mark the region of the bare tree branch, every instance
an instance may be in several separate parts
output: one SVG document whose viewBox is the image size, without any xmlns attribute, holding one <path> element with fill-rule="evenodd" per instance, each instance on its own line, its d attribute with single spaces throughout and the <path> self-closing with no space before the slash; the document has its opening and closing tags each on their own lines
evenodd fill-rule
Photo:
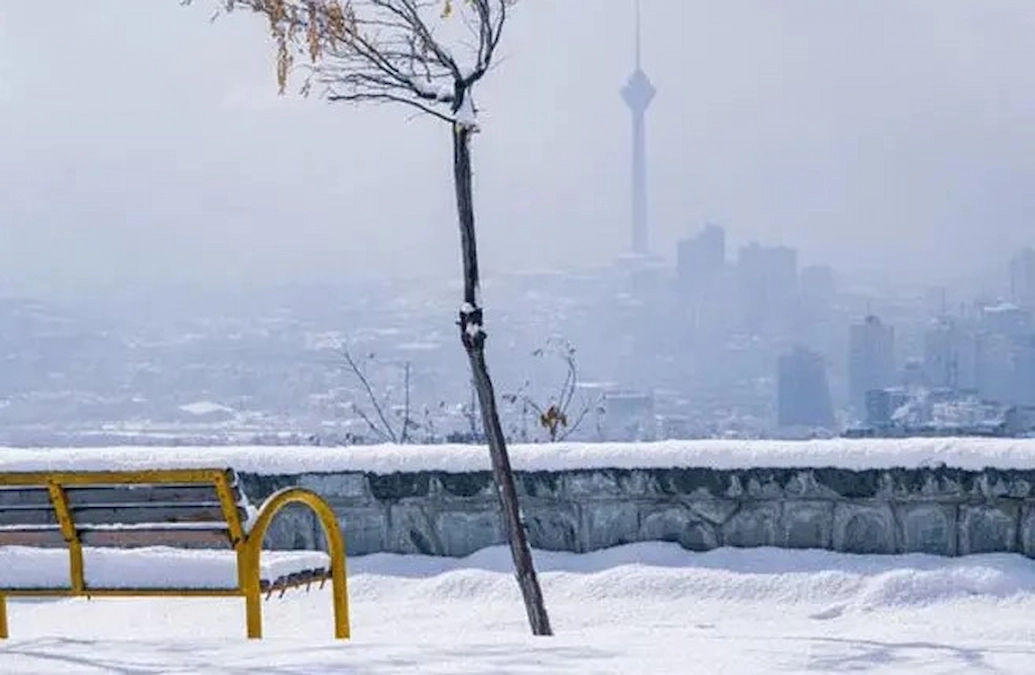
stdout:
<svg viewBox="0 0 1035 675">
<path fill-rule="evenodd" d="M 353 102 L 360 102 L 367 101 L 384 103 L 386 102 L 399 103 L 410 106 L 439 119 L 446 122 L 453 123 L 453 118 L 434 109 L 426 106 L 416 100 L 388 93 L 342 94 L 329 93 L 326 98 L 332 102 L 340 101 Z"/>
<path fill-rule="evenodd" d="M 462 110 L 473 87 L 492 66 L 512 0 L 219 0 L 218 14 L 244 8 L 265 17 L 277 51 L 277 80 L 282 93 L 292 72 L 297 70 L 296 61 L 306 61 L 303 92 L 308 92 L 312 81 L 326 86 L 325 96 L 330 102 L 374 102 L 403 104 L 449 124 L 466 121 Z M 473 36 L 474 42 L 457 37 L 458 27 Z M 462 48 L 457 53 L 447 46 L 447 42 Z M 180 0 L 189 5 L 193 0 Z"/>
<path fill-rule="evenodd" d="M 383 427 L 384 432 L 382 436 L 393 442 L 398 442 L 398 436 L 384 413 L 383 407 L 375 394 L 368 378 L 362 369 L 346 347 L 342 352 L 345 362 L 361 384 Z M 373 425 L 367 416 L 354 404 L 354 408 L 368 424 Z"/>
<path fill-rule="evenodd" d="M 350 407 L 351 411 L 360 417 L 375 434 L 379 440 L 386 441 L 390 441 L 392 440 L 381 427 L 377 426 L 362 409 L 359 405 L 353 402 Z"/>
<path fill-rule="evenodd" d="M 531 383 L 527 380 L 516 392 L 504 395 L 504 400 L 513 403 L 519 402 L 536 413 L 540 426 L 546 431 L 549 442 L 563 440 L 573 434 L 579 427 L 586 416 L 600 402 L 584 403 L 573 417 L 570 412 L 578 389 L 578 371 L 575 348 L 564 338 L 554 337 L 547 340 L 544 346 L 533 350 L 532 355 L 536 357 L 555 356 L 565 363 L 565 374 L 555 396 L 542 403 L 536 401 L 530 391 Z"/>
<path fill-rule="evenodd" d="M 585 404 L 581 409 L 574 420 L 565 427 L 564 431 L 559 434 L 556 440 L 561 441 L 566 439 L 578 430 L 588 413 L 595 408 L 599 402 L 599 400 L 593 404 Z"/>
</svg>

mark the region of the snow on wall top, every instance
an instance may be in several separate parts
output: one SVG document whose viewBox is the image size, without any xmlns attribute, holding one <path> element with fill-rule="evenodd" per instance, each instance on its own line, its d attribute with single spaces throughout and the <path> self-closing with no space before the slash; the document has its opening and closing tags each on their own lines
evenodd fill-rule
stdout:
<svg viewBox="0 0 1035 675">
<path fill-rule="evenodd" d="M 693 440 L 646 443 L 567 443 L 511 446 L 512 465 L 516 470 L 543 471 L 608 468 L 654 468 L 697 467 L 718 469 L 830 467 L 848 469 L 916 468 L 942 465 L 966 470 L 999 469 L 1035 469 L 1035 439 L 921 438 L 913 439 L 841 439 L 802 441 Z M 382 474 L 398 472 L 437 471 L 456 473 L 491 469 L 487 449 L 483 446 L 454 445 L 383 445 L 342 447 L 123 447 L 95 448 L 0 448 L 0 471 L 96 470 L 164 468 L 231 467 L 239 471 L 271 475 L 334 472 L 368 472 Z"/>
</svg>

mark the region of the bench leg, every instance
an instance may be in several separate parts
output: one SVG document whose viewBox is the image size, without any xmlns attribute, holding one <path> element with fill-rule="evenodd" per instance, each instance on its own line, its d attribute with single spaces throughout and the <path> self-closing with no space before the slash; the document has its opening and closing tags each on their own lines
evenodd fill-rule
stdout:
<svg viewBox="0 0 1035 675">
<path fill-rule="evenodd" d="M 348 607 L 348 600 L 346 574 L 344 568 L 344 554 L 339 565 L 331 565 L 334 569 L 332 581 L 332 593 L 335 629 L 335 638 L 340 639 L 350 639 L 350 625 Z"/>
<path fill-rule="evenodd" d="M 0 639 L 6 639 L 9 637 L 8 628 L 6 606 L 6 596 L 0 594 Z"/>
<path fill-rule="evenodd" d="M 261 593 L 257 591 L 245 593 L 246 607 L 246 614 L 247 636 L 250 639 L 258 639 L 262 637 L 262 611 Z"/>
</svg>

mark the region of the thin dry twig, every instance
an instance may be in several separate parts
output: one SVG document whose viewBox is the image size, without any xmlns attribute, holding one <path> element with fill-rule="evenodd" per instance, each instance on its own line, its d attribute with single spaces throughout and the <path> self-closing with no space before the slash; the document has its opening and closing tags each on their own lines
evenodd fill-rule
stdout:
<svg viewBox="0 0 1035 675">
<path fill-rule="evenodd" d="M 388 440 L 392 442 L 398 442 L 398 437 L 393 427 L 390 423 L 384 411 L 384 407 L 375 394 L 368 377 L 347 348 L 342 348 L 342 355 L 347 365 L 362 386 L 382 426 L 379 428 L 360 408 L 357 404 L 353 403 L 352 408 L 379 436 L 383 440 Z"/>
</svg>

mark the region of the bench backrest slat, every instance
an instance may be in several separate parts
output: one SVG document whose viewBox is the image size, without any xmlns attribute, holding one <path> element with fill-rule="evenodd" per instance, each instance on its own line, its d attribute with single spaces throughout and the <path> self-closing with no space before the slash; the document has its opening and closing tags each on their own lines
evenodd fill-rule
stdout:
<svg viewBox="0 0 1035 675">
<path fill-rule="evenodd" d="M 38 487 L 14 488 L 0 487 L 0 509 L 12 507 L 29 506 L 38 506 L 49 507 L 51 503 L 49 493 L 46 487 Z"/>
<path fill-rule="evenodd" d="M 195 505 L 189 504 L 163 505 L 145 505 L 78 507 L 71 510 L 77 529 L 89 525 L 126 525 L 180 523 L 206 523 L 221 524 L 226 527 L 222 507 L 218 504 L 205 504 Z M 23 525 L 34 526 L 59 524 L 53 508 L 19 507 L 0 510 L 0 526 L 14 526 Z M 243 521 L 247 516 L 243 510 L 239 510 L 238 515 Z"/>
<path fill-rule="evenodd" d="M 80 538 L 84 546 L 125 548 L 155 546 L 172 546 L 182 548 L 233 548 L 227 528 L 185 529 L 173 529 L 157 527 L 152 529 L 89 529 L 81 531 Z"/>
<path fill-rule="evenodd" d="M 226 528 L 222 507 L 218 504 L 181 504 L 177 505 L 145 505 L 78 507 L 71 509 L 76 526 L 114 524 L 137 525 L 135 524 L 211 523 L 222 524 Z M 243 509 L 238 509 L 238 517 L 246 518 Z"/>
<path fill-rule="evenodd" d="M 191 503 L 203 503 L 220 504 L 219 497 L 213 485 L 138 485 L 134 486 L 119 485 L 102 487 L 85 487 L 71 486 L 64 489 L 71 507 L 91 505 L 136 504 L 161 503 L 168 504 Z M 235 495 L 239 502 L 240 494 Z"/>
<path fill-rule="evenodd" d="M 79 530 L 80 541 L 84 546 L 105 547 L 120 547 L 169 546 L 183 548 L 233 548 L 227 527 L 194 527 L 177 529 L 171 526 L 157 525 L 153 527 L 120 529 L 88 527 Z M 68 543 L 58 528 L 23 527 L 19 528 L 0 528 L 0 546 L 24 546 L 44 548 L 67 547 Z"/>
<path fill-rule="evenodd" d="M 54 509 L 50 507 L 30 506 L 32 507 L 21 507 L 7 508 L 0 510 L 0 526 L 26 526 L 57 525 L 58 521 Z"/>
<path fill-rule="evenodd" d="M 165 545 L 185 547 L 232 547 L 232 531 L 241 532 L 240 525 L 247 521 L 246 500 L 232 471 L 208 470 L 73 473 L 0 474 L 0 545 L 26 545 L 49 546 L 68 545 L 59 528 L 58 503 L 66 507 L 74 527 L 74 535 L 86 546 L 132 546 Z M 48 486 L 60 485 L 54 494 Z"/>
<path fill-rule="evenodd" d="M 41 529 L 26 529 L 12 530 L 0 528 L 0 546 L 24 546 L 46 548 L 67 546 L 67 543 L 59 529 L 55 528 Z"/>
</svg>

